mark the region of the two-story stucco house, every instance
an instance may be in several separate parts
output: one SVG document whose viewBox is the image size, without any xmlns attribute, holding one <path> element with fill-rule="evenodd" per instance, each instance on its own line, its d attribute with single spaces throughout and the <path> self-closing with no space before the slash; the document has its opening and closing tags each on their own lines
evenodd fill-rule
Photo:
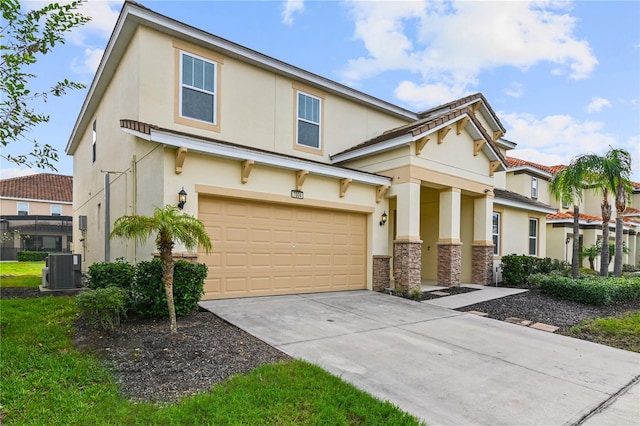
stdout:
<svg viewBox="0 0 640 426">
<path fill-rule="evenodd" d="M 71 176 L 44 173 L 0 180 L 0 260 L 15 260 L 18 251 L 69 252 L 71 247 L 73 203 L 72 202 L 73 180 Z"/>
<path fill-rule="evenodd" d="M 142 246 L 108 237 L 114 219 L 125 214 L 151 215 L 156 207 L 179 203 L 179 193 L 187 193 L 184 211 L 203 220 L 214 244 L 213 253 L 184 253 L 183 247 L 174 247 L 177 256 L 195 256 L 209 267 L 204 299 L 354 289 L 419 286 L 424 280 L 454 287 L 462 282 L 492 283 L 495 256 L 513 250 L 540 255 L 544 252 L 545 215 L 553 210 L 543 201 L 524 197 L 508 186 L 505 175 L 509 165 L 504 153 L 516 145 L 501 138 L 505 129 L 485 98 L 479 93 L 424 112 L 412 112 L 182 23 L 126 1 L 75 124 L 65 151 L 74 157 L 74 216 L 86 225 L 86 232 L 75 237 L 76 248 L 82 247 L 84 264 L 124 257 L 132 261 L 148 259 L 154 250 L 152 241 Z M 517 246 L 494 249 L 494 242 L 509 246 L 503 223 L 511 220 L 522 236 Z"/>
</svg>

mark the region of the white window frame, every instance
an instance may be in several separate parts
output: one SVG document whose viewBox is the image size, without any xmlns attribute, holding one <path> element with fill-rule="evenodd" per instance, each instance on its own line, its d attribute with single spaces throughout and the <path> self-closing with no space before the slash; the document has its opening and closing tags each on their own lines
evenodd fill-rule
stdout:
<svg viewBox="0 0 640 426">
<path fill-rule="evenodd" d="M 29 203 L 25 202 L 17 202 L 16 209 L 17 207 L 17 215 L 21 215 L 20 212 L 22 211 L 26 211 L 26 215 L 29 215 Z M 21 206 L 23 206 L 26 208 L 21 209 Z"/>
<path fill-rule="evenodd" d="M 533 177 L 532 175 L 531 180 L 531 198 L 536 199 L 538 198 L 538 181 L 537 177 Z"/>
<path fill-rule="evenodd" d="M 528 234 L 529 232 L 528 241 L 528 251 L 530 256 L 538 256 L 538 251 L 539 229 L 539 220 L 536 218 L 531 218 L 530 216 L 529 221 Z M 531 235 L 531 224 L 535 222 L 535 235 Z M 532 245 L 531 247 L 532 242 L 534 242 L 534 253 L 531 252 Z"/>
<path fill-rule="evenodd" d="M 201 56 L 185 51 L 180 50 L 179 79 L 179 117 L 189 120 L 192 120 L 210 125 L 217 125 L 217 100 L 217 92 L 218 66 L 216 62 Z M 205 62 L 213 65 L 213 91 L 211 91 L 186 84 L 183 81 L 183 63 L 185 55 Z M 183 89 L 185 88 L 211 95 L 212 97 L 212 121 L 209 121 L 189 116 L 183 114 Z"/>
<path fill-rule="evenodd" d="M 501 216 L 500 212 L 493 212 L 492 217 L 492 240 L 494 240 L 494 246 L 493 250 L 494 256 L 499 256 L 501 247 L 500 241 L 501 225 Z M 494 221 L 497 216 L 497 232 L 494 232 Z"/>
<path fill-rule="evenodd" d="M 51 205 L 50 208 L 51 216 L 62 216 L 62 206 L 60 205 Z M 54 208 L 56 210 L 58 210 L 58 212 L 54 212 Z"/>
<path fill-rule="evenodd" d="M 301 90 L 298 90 L 296 94 L 296 145 L 302 147 L 315 150 L 322 150 L 322 122 L 323 110 L 322 112 L 323 105 L 322 98 Z M 302 117 L 300 117 L 299 111 L 300 95 L 311 98 L 318 101 L 319 105 L 318 118 L 318 122 L 313 121 Z M 299 125 L 300 121 L 312 124 L 318 126 L 318 137 L 317 146 L 311 146 L 299 143 Z"/>
<path fill-rule="evenodd" d="M 97 132 L 96 128 L 97 126 L 96 121 L 98 120 L 94 120 L 92 126 L 92 163 L 95 163 L 97 158 Z"/>
</svg>

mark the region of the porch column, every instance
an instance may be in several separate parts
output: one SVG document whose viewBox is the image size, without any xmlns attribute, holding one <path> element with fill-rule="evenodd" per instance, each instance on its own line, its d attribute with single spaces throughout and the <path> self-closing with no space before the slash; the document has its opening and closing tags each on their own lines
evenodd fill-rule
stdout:
<svg viewBox="0 0 640 426">
<path fill-rule="evenodd" d="M 475 284 L 486 285 L 491 284 L 493 276 L 493 251 L 492 228 L 493 196 L 484 196 L 474 199 L 474 239 L 472 247 L 472 282 Z"/>
<path fill-rule="evenodd" d="M 394 244 L 394 272 L 395 288 L 411 290 L 415 288 L 420 288 L 421 283 L 422 241 L 420 237 L 420 181 L 412 181 L 393 186 L 397 197 L 396 225 L 397 234 Z"/>
<path fill-rule="evenodd" d="M 440 192 L 439 201 L 439 229 L 438 252 L 438 266 L 437 277 L 438 285 L 447 286 L 451 287 L 460 285 L 461 278 L 462 262 L 461 256 L 462 252 L 462 244 L 460 238 L 460 222 L 461 190 L 458 188 L 449 188 Z"/>
</svg>

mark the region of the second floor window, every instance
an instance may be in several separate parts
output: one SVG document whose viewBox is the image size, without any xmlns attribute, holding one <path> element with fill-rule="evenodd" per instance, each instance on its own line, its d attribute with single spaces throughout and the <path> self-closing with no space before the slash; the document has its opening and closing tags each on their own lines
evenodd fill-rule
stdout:
<svg viewBox="0 0 640 426">
<path fill-rule="evenodd" d="M 298 91 L 297 104 L 297 144 L 308 147 L 320 149 L 321 131 L 321 99 L 317 97 L 306 94 Z"/>
<path fill-rule="evenodd" d="M 96 120 L 93 121 L 92 130 L 92 163 L 95 163 L 97 156 L 96 146 L 97 142 L 97 141 Z"/>
<path fill-rule="evenodd" d="M 25 216 L 29 214 L 29 204 L 25 202 L 18 202 L 17 205 L 17 214 L 20 215 L 25 215 Z"/>
<path fill-rule="evenodd" d="M 61 216 L 62 214 L 62 206 L 58 205 L 52 205 L 51 208 L 51 215 L 54 216 Z"/>
<path fill-rule="evenodd" d="M 215 124 L 216 118 L 216 96 L 215 92 L 216 70 L 216 63 L 182 52 L 181 61 L 180 116 L 189 118 L 212 124 Z"/>
<path fill-rule="evenodd" d="M 531 180 L 531 198 L 536 199 L 538 198 L 538 180 L 536 177 L 532 177 Z"/>
</svg>

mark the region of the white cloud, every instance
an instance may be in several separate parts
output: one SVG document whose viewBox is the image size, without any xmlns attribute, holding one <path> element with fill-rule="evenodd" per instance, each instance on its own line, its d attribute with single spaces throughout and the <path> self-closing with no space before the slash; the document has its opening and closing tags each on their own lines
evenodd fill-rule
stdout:
<svg viewBox="0 0 640 426">
<path fill-rule="evenodd" d="M 74 73 L 81 74 L 92 74 L 96 71 L 102 57 L 104 50 L 99 48 L 84 48 L 84 55 L 81 59 L 77 57 L 72 60 L 71 64 L 71 68 Z"/>
<path fill-rule="evenodd" d="M 508 155 L 542 163 L 548 165 L 553 165 L 562 163 L 567 164 L 575 157 L 583 154 L 590 153 L 602 154 L 608 150 L 610 146 L 620 146 L 614 135 L 604 132 L 604 123 L 595 121 L 579 121 L 568 115 L 551 115 L 540 119 L 531 114 L 513 113 L 497 113 L 507 129 L 506 137 L 518 144 L 517 149 L 510 151 Z"/>
<path fill-rule="evenodd" d="M 282 22 L 287 25 L 293 25 L 293 18 L 296 13 L 301 13 L 304 9 L 304 0 L 285 0 L 283 5 L 282 16 Z"/>
<path fill-rule="evenodd" d="M 0 179 L 10 179 L 10 178 L 26 176 L 35 174 L 40 172 L 36 170 L 31 168 L 2 168 L 0 171 Z"/>
<path fill-rule="evenodd" d="M 504 91 L 506 95 L 511 97 L 518 98 L 522 96 L 523 92 L 523 88 L 522 84 L 518 83 L 511 83 Z"/>
<path fill-rule="evenodd" d="M 455 99 L 463 97 L 468 94 L 463 84 L 456 87 L 449 84 L 441 83 L 417 85 L 410 81 L 402 81 L 397 87 L 394 92 L 396 97 L 409 103 L 418 109 L 424 109 L 434 104 L 443 104 Z"/>
<path fill-rule="evenodd" d="M 608 100 L 604 98 L 597 97 L 593 97 L 587 107 L 587 111 L 590 113 L 596 112 L 600 112 L 604 107 L 611 107 L 611 102 Z"/>
<path fill-rule="evenodd" d="M 587 78 L 598 63 L 588 43 L 574 36 L 576 19 L 567 13 L 567 2 L 540 2 L 532 1 L 490 2 L 470 1 L 434 2 L 424 0 L 407 2 L 349 1 L 350 9 L 355 25 L 355 38 L 363 41 L 368 54 L 348 62 L 342 77 L 350 83 L 390 70 L 405 70 L 418 74 L 421 80 L 416 86 L 428 87 L 445 82 L 456 92 L 462 85 L 466 91 L 473 91 L 481 71 L 507 66 L 524 70 L 541 63 L 548 63 L 554 67 L 549 73 L 560 73 L 574 79 Z"/>
</svg>

